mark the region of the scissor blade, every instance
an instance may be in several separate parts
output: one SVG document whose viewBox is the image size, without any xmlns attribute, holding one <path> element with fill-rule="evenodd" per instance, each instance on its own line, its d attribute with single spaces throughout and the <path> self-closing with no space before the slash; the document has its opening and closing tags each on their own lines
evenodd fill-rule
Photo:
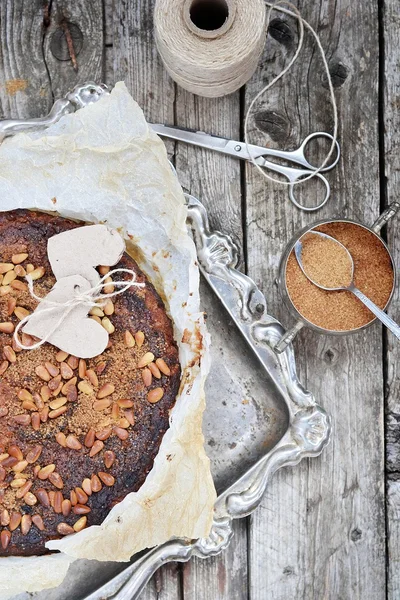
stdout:
<svg viewBox="0 0 400 600">
<path fill-rule="evenodd" d="M 162 124 L 150 124 L 151 128 L 160 136 L 180 141 L 217 151 L 224 152 L 226 151 L 226 147 L 230 140 L 207 134 L 203 132 L 188 129 L 184 129 L 171 126 L 167 126 Z"/>
</svg>

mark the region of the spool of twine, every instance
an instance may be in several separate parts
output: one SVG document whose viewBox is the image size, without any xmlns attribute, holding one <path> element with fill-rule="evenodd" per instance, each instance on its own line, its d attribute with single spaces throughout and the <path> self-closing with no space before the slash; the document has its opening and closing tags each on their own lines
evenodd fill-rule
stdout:
<svg viewBox="0 0 400 600">
<path fill-rule="evenodd" d="M 266 26 L 266 8 L 263 0 L 157 0 L 154 13 L 155 38 L 158 50 L 166 69 L 174 80 L 182 87 L 193 93 L 203 96 L 216 97 L 227 95 L 237 90 L 249 80 L 256 68 L 265 44 Z"/>
</svg>

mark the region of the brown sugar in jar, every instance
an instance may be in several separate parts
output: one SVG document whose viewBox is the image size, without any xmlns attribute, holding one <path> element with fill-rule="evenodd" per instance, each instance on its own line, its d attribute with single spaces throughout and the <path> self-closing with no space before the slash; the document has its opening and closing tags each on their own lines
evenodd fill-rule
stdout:
<svg viewBox="0 0 400 600">
<path fill-rule="evenodd" d="M 298 265 L 293 249 L 288 258 L 286 268 L 286 286 L 290 299 L 299 313 L 311 323 L 321 328 L 332 331 L 349 331 L 357 329 L 370 323 L 376 317 L 349 291 L 328 291 L 319 288 L 306 278 Z M 384 244 L 379 238 L 367 229 L 354 223 L 340 221 L 320 225 L 314 229 L 327 234 L 340 241 L 349 251 L 354 261 L 354 282 L 357 287 L 378 306 L 383 309 L 389 300 L 393 288 L 394 278 L 393 268 L 390 256 Z M 329 256 L 325 256 L 324 246 L 319 246 L 320 264 L 329 268 Z M 325 253 L 329 252 L 328 245 Z"/>
</svg>

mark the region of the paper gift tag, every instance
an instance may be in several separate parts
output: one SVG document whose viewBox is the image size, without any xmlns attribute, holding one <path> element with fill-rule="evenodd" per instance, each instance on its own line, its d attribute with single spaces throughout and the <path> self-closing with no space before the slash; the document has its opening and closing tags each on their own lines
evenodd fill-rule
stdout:
<svg viewBox="0 0 400 600">
<path fill-rule="evenodd" d="M 48 240 L 48 258 L 57 281 L 50 292 L 39 304 L 23 328 L 24 332 L 51 343 L 59 349 L 81 358 L 91 358 L 100 354 L 106 349 L 109 337 L 107 331 L 96 321 L 88 317 L 90 307 L 78 298 L 84 293 L 93 294 L 93 301 L 99 296 L 99 290 L 92 290 L 100 281 L 100 276 L 95 267 L 99 265 L 112 266 L 119 261 L 125 248 L 124 240 L 117 231 L 108 229 L 105 225 L 94 225 L 78 228 L 58 234 Z"/>
</svg>

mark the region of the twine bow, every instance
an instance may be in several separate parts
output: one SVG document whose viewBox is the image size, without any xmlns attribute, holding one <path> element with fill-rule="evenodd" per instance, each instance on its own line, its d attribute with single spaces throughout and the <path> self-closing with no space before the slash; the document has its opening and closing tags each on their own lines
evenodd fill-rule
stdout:
<svg viewBox="0 0 400 600">
<path fill-rule="evenodd" d="M 114 297 L 125 292 L 131 287 L 143 288 L 146 284 L 136 282 L 136 273 L 130 269 L 118 268 L 109 272 L 100 279 L 99 283 L 84 292 L 76 291 L 73 297 L 65 302 L 61 303 L 49 300 L 45 297 L 38 297 L 34 291 L 33 281 L 29 273 L 25 278 L 28 283 L 29 292 L 33 298 L 43 305 L 47 304 L 47 308 L 43 308 L 39 313 L 44 314 L 61 308 L 65 308 L 60 318 L 56 324 L 46 336 L 33 345 L 27 346 L 20 341 L 18 334 L 22 327 L 28 322 L 35 312 L 28 315 L 20 321 L 15 330 L 14 335 L 14 339 L 16 343 L 21 349 L 28 350 L 33 350 L 38 348 L 47 342 L 68 316 L 72 310 L 78 306 L 84 306 L 88 307 L 88 311 L 95 306 L 104 306 L 108 298 Z M 101 290 L 111 283 L 105 283 L 105 279 L 117 273 L 127 273 L 131 275 L 133 279 L 126 281 L 113 281 L 111 285 L 122 288 L 110 293 L 100 295 Z"/>
</svg>

